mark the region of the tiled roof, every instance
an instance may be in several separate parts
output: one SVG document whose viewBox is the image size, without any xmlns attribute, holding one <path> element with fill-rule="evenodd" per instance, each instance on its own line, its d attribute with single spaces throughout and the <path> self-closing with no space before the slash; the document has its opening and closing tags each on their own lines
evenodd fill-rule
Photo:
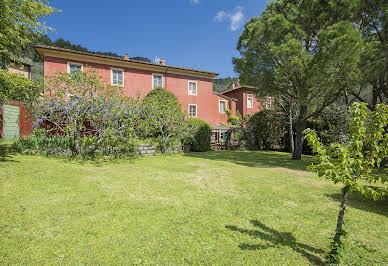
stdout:
<svg viewBox="0 0 388 266">
<path fill-rule="evenodd" d="M 129 62 L 134 63 L 145 66 L 149 65 L 150 66 L 156 66 L 171 69 L 186 71 L 195 72 L 199 74 L 205 74 L 214 76 L 214 77 L 219 75 L 218 73 L 209 71 L 193 69 L 168 65 L 164 65 L 155 63 L 147 62 L 131 59 L 124 59 L 123 57 L 119 57 L 99 54 L 92 53 L 88 52 L 84 52 L 76 51 L 68 49 L 49 46 L 38 45 L 34 47 L 38 54 L 43 55 L 38 51 L 42 49 L 65 52 L 68 53 L 83 55 L 101 58 L 116 60 L 123 62 Z"/>
</svg>

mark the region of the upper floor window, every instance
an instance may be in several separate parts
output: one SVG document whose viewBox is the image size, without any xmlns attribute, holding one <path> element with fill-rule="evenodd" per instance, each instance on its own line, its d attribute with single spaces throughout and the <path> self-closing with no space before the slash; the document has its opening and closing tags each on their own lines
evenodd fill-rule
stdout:
<svg viewBox="0 0 388 266">
<path fill-rule="evenodd" d="M 121 69 L 112 69 L 111 72 L 111 84 L 114 85 L 123 86 L 124 84 L 124 71 Z"/>
<path fill-rule="evenodd" d="M 220 100 L 219 103 L 219 112 L 221 113 L 225 113 L 226 107 L 226 101 L 222 100 Z"/>
<path fill-rule="evenodd" d="M 189 117 L 196 118 L 197 116 L 197 105 L 195 104 L 189 104 L 188 107 L 188 113 Z"/>
<path fill-rule="evenodd" d="M 83 71 L 83 65 L 78 63 L 70 63 L 69 61 L 68 66 L 68 73 L 71 73 L 78 70 L 79 71 Z"/>
<path fill-rule="evenodd" d="M 247 100 L 247 108 L 253 108 L 253 98 L 252 97 L 248 97 Z"/>
<path fill-rule="evenodd" d="M 153 74 L 153 87 L 151 88 L 163 87 L 163 75 L 161 74 Z"/>
<path fill-rule="evenodd" d="M 188 84 L 188 94 L 191 95 L 197 95 L 197 82 L 195 82 L 189 81 Z"/>
<path fill-rule="evenodd" d="M 266 100 L 265 105 L 266 109 L 270 109 L 272 105 L 272 102 L 270 97 L 267 97 Z"/>
</svg>

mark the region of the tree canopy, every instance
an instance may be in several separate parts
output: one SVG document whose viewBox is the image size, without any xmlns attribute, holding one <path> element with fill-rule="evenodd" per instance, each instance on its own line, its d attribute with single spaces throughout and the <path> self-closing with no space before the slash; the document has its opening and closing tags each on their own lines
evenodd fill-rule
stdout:
<svg viewBox="0 0 388 266">
<path fill-rule="evenodd" d="M 3 0 L 0 6 L 0 60 L 5 63 L 7 63 L 12 59 L 18 59 L 22 52 L 25 45 L 31 42 L 34 34 L 38 32 L 44 32 L 51 28 L 42 23 L 41 19 L 53 13 L 59 11 L 48 5 L 46 1 L 24 0 Z"/>
<path fill-rule="evenodd" d="M 318 115 L 328 106 L 344 94 L 345 89 L 355 87 L 359 78 L 359 65 L 362 47 L 361 35 L 355 24 L 351 20 L 354 1 L 346 0 L 337 1 L 331 0 L 297 0 L 280 0 L 269 3 L 260 17 L 254 17 L 246 23 L 243 33 L 240 35 L 237 47 L 241 54 L 241 58 L 234 58 L 235 69 L 240 75 L 240 80 L 243 84 L 257 87 L 259 96 L 272 95 L 272 96 L 285 95 L 294 101 L 298 110 L 298 116 L 296 120 L 296 135 L 293 159 L 300 159 L 303 145 L 303 133 L 307 119 Z"/>
</svg>

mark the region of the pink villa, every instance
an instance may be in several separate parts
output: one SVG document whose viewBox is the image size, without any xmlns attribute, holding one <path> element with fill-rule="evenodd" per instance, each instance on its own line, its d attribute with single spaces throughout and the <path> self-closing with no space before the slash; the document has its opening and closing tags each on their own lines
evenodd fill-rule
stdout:
<svg viewBox="0 0 388 266">
<path fill-rule="evenodd" d="M 154 63 L 139 61 L 131 59 L 126 56 L 122 58 L 90 53 L 79 52 L 61 48 L 44 46 L 36 46 L 35 49 L 44 61 L 44 76 L 52 75 L 56 72 L 70 72 L 76 69 L 84 70 L 89 67 L 96 69 L 102 77 L 103 81 L 109 84 L 114 85 L 122 86 L 127 96 L 135 97 L 138 95 L 143 98 L 149 91 L 158 86 L 164 87 L 175 94 L 187 117 L 199 118 L 207 122 L 213 126 L 221 125 L 227 123 L 226 109 L 231 110 L 231 114 L 235 115 L 237 109 L 244 116 L 247 114 L 251 114 L 270 107 L 272 100 L 262 103 L 257 100 L 252 91 L 245 87 L 233 84 L 229 90 L 222 94 L 214 92 L 212 82 L 213 78 L 217 77 L 218 73 L 213 72 L 166 65 L 166 61 L 162 60 L 158 63 Z"/>
</svg>

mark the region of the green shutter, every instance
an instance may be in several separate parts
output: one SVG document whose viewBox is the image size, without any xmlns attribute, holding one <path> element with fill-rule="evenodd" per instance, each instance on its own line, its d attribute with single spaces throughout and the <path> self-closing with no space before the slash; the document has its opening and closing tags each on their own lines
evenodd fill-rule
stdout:
<svg viewBox="0 0 388 266">
<path fill-rule="evenodd" d="M 15 139 L 19 138 L 19 106 L 3 105 L 3 138 L 4 140 L 11 139 Z"/>
</svg>

